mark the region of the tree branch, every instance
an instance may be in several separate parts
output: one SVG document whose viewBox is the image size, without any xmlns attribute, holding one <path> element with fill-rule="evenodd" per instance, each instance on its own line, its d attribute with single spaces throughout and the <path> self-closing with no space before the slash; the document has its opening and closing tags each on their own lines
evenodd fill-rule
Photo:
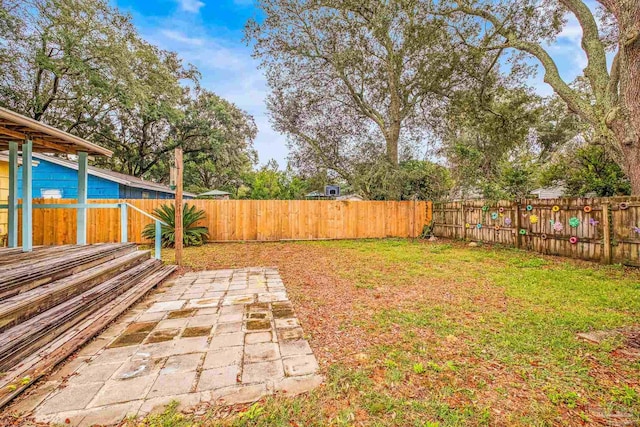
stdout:
<svg viewBox="0 0 640 427">
<path fill-rule="evenodd" d="M 583 34 L 581 43 L 582 47 L 586 54 L 589 63 L 585 69 L 585 74 L 590 82 L 597 100 L 605 100 L 609 77 L 607 66 L 605 49 L 601 41 L 596 21 L 591 11 L 582 0 L 560 0 L 560 2 L 575 15 L 582 29 Z"/>
<path fill-rule="evenodd" d="M 571 88 L 561 77 L 556 63 L 546 50 L 539 44 L 520 39 L 516 33 L 505 28 L 497 17 L 485 9 L 477 9 L 466 6 L 460 6 L 446 12 L 453 13 L 460 12 L 469 15 L 479 17 L 486 20 L 496 28 L 502 28 L 498 33 L 506 39 L 504 47 L 510 47 L 530 54 L 538 59 L 541 63 L 545 71 L 544 79 L 567 104 L 569 108 L 589 122 L 596 125 L 598 124 L 598 120 L 591 104 L 586 100 L 576 91 Z"/>
</svg>

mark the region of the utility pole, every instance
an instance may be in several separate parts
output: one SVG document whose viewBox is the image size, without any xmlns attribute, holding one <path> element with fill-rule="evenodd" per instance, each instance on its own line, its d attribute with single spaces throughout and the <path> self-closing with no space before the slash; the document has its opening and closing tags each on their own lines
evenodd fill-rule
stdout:
<svg viewBox="0 0 640 427">
<path fill-rule="evenodd" d="M 183 260 L 182 261 L 183 243 L 183 151 L 181 147 L 177 147 L 175 150 L 175 172 L 176 170 L 175 182 L 176 186 L 175 191 L 175 261 L 178 266 L 182 266 Z"/>
</svg>

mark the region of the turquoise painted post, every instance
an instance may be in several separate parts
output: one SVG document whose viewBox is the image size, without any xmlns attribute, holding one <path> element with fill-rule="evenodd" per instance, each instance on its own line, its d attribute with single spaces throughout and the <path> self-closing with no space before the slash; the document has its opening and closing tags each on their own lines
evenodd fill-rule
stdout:
<svg viewBox="0 0 640 427">
<path fill-rule="evenodd" d="M 32 142 L 30 139 L 26 139 L 22 145 L 22 231 L 22 244 L 23 252 L 31 252 L 33 247 L 32 208 Z"/>
<path fill-rule="evenodd" d="M 159 260 L 161 259 L 161 234 L 162 232 L 161 225 L 160 221 L 155 220 L 155 258 Z"/>
<path fill-rule="evenodd" d="M 78 196 L 77 200 L 79 204 L 87 204 L 87 196 L 88 176 L 87 171 L 88 161 L 86 152 L 78 152 Z M 87 241 L 87 210 L 83 207 L 77 208 L 77 245 L 86 245 Z"/>
<path fill-rule="evenodd" d="M 9 142 L 9 164 L 8 213 L 8 247 L 13 248 L 17 247 L 18 243 L 18 207 L 17 203 L 18 195 L 18 142 Z"/>
<path fill-rule="evenodd" d="M 127 208 L 127 204 L 125 203 L 121 203 L 120 206 L 120 216 L 121 238 L 121 242 L 125 244 L 128 240 L 128 225 Z"/>
</svg>

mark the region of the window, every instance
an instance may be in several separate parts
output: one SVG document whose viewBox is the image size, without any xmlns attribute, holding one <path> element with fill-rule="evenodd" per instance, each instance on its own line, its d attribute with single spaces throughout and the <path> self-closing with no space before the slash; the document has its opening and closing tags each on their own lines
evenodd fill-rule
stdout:
<svg viewBox="0 0 640 427">
<path fill-rule="evenodd" d="M 41 198 L 48 199 L 62 199 L 63 197 L 63 193 L 61 189 L 41 189 Z"/>
</svg>

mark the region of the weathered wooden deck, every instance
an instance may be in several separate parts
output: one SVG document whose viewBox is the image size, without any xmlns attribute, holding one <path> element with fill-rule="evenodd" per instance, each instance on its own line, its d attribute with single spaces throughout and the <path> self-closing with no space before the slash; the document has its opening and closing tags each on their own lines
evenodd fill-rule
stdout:
<svg viewBox="0 0 640 427">
<path fill-rule="evenodd" d="M 71 354 L 152 288 L 173 272 L 175 266 L 164 266 L 160 261 L 150 258 L 150 251 L 138 251 L 135 244 L 125 243 L 121 244 L 103 244 L 83 246 L 71 245 L 52 247 L 36 247 L 33 252 L 24 253 L 19 249 L 0 249 L 0 372 L 5 373 L 0 379 L 0 406 L 5 404 Z"/>
</svg>

